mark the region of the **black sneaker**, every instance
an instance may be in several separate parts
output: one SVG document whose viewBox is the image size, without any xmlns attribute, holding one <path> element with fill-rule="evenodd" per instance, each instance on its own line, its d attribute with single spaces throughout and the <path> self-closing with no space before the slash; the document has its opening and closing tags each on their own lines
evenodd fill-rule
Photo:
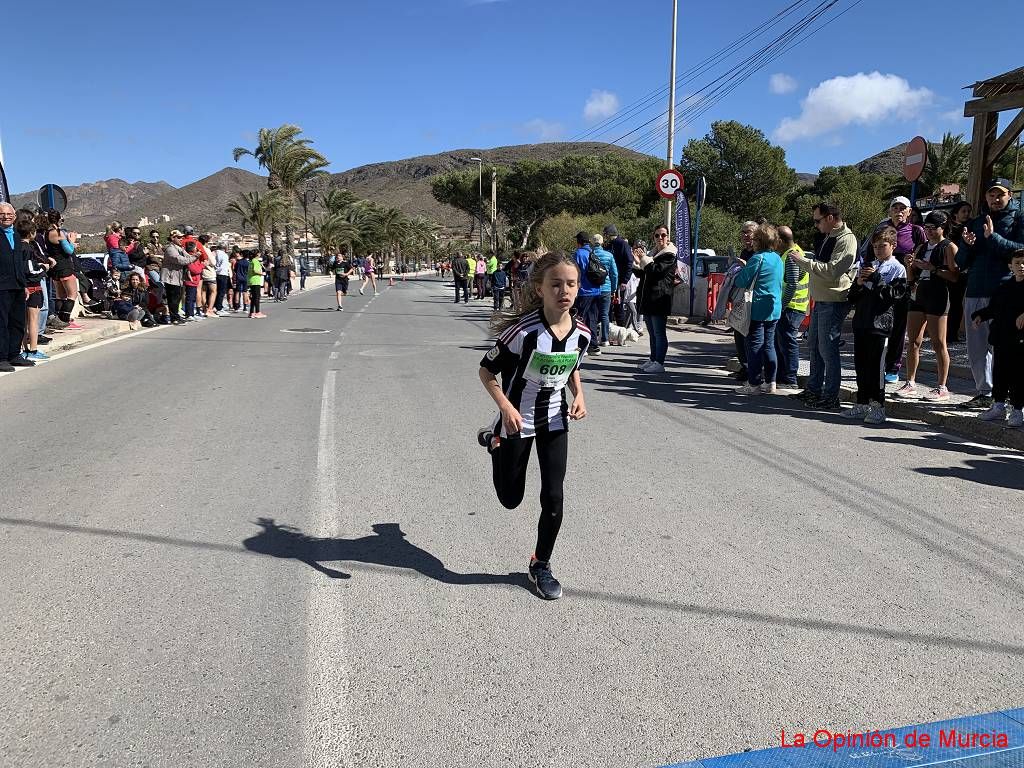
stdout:
<svg viewBox="0 0 1024 768">
<path fill-rule="evenodd" d="M 794 394 L 788 396 L 799 401 L 806 403 L 811 400 L 816 400 L 821 398 L 820 394 L 804 388 L 801 392 Z"/>
<path fill-rule="evenodd" d="M 41 335 L 37 335 L 37 343 L 40 345 L 46 345 L 52 342 L 52 338 L 47 336 Z"/>
<path fill-rule="evenodd" d="M 491 427 L 487 426 L 488 427 L 483 427 L 478 430 L 478 444 L 487 449 L 488 453 L 492 453 L 496 445 L 492 445 L 492 441 L 496 439 Z"/>
<path fill-rule="evenodd" d="M 594 356 L 595 355 L 600 355 L 601 351 L 600 347 L 591 347 L 588 351 L 588 355 Z"/>
<path fill-rule="evenodd" d="M 0 373 L 7 373 L 14 372 L 16 368 L 6 361 L 0 361 Z"/>
<path fill-rule="evenodd" d="M 9 365 L 16 367 L 35 367 L 35 362 L 24 358 L 19 356 L 8 361 Z"/>
<path fill-rule="evenodd" d="M 994 402 L 993 397 L 984 395 L 978 395 L 959 405 L 956 407 L 961 410 L 981 410 L 991 408 Z"/>
<path fill-rule="evenodd" d="M 841 409 L 840 400 L 838 396 L 827 397 L 823 396 L 807 403 L 808 405 L 818 410 L 838 411 Z"/>
<path fill-rule="evenodd" d="M 562 597 L 562 589 L 560 584 L 553 575 L 549 563 L 537 560 L 532 560 L 529 567 L 528 578 L 534 585 L 538 594 L 543 598 L 549 600 L 554 600 Z"/>
</svg>

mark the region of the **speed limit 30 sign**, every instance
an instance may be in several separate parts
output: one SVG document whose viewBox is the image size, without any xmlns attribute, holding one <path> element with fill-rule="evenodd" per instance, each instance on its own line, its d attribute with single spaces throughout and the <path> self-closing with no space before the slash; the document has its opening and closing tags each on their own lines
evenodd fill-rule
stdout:
<svg viewBox="0 0 1024 768">
<path fill-rule="evenodd" d="M 659 174 L 656 181 L 656 189 L 659 195 L 665 198 L 670 199 L 674 198 L 676 192 L 682 189 L 684 185 L 684 179 L 682 175 L 679 171 L 672 169 L 666 169 Z"/>
</svg>

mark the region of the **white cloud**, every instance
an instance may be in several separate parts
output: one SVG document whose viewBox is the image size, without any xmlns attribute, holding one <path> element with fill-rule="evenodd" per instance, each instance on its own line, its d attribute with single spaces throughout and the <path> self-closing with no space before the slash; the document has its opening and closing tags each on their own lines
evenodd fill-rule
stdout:
<svg viewBox="0 0 1024 768">
<path fill-rule="evenodd" d="M 784 118 L 774 132 L 775 141 L 786 141 L 817 136 L 851 125 L 871 126 L 893 118 L 909 119 L 918 115 L 921 109 L 932 102 L 933 93 L 925 88 L 913 89 L 905 79 L 893 74 L 884 75 L 876 71 L 869 74 L 861 73 L 848 77 L 842 76 L 827 80 L 812 88 L 802 103 L 802 112 L 797 118 Z"/>
<path fill-rule="evenodd" d="M 798 82 L 792 77 L 783 73 L 772 74 L 769 80 L 769 89 L 772 94 L 783 95 L 790 93 L 796 90 L 798 86 Z"/>
<path fill-rule="evenodd" d="M 547 121 L 541 118 L 533 118 L 522 125 L 523 129 L 529 134 L 543 141 L 555 141 L 562 137 L 564 132 L 564 128 L 560 123 Z"/>
<path fill-rule="evenodd" d="M 619 99 L 614 93 L 602 90 L 593 90 L 584 107 L 583 114 L 584 118 L 588 121 L 593 122 L 607 118 L 614 114 L 619 108 Z"/>
</svg>

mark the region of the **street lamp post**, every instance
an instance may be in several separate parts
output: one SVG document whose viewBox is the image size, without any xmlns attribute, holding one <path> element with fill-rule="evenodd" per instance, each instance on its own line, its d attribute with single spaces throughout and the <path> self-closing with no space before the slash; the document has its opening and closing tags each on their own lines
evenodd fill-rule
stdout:
<svg viewBox="0 0 1024 768">
<path fill-rule="evenodd" d="M 309 239 L 308 216 L 308 204 L 310 196 L 315 201 L 319 201 L 315 191 L 311 191 L 308 187 L 303 190 L 302 206 L 303 204 L 304 238 L 304 262 L 307 269 L 309 268 Z"/>
<path fill-rule="evenodd" d="M 479 245 L 481 253 L 483 253 L 483 239 L 482 190 L 482 158 L 477 157 L 473 157 L 468 160 L 478 163 L 478 203 L 480 211 L 479 216 Z"/>
</svg>

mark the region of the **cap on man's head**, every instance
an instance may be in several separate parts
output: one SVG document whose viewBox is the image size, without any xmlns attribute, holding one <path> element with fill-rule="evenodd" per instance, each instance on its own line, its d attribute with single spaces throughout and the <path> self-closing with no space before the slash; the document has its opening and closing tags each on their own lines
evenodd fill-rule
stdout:
<svg viewBox="0 0 1024 768">
<path fill-rule="evenodd" d="M 903 196 L 898 196 L 893 198 L 890 204 L 890 208 L 891 207 L 898 204 L 903 206 L 907 208 L 911 208 L 911 202 L 907 197 Z"/>
<path fill-rule="evenodd" d="M 170 231 L 169 236 L 171 238 L 175 238 L 175 237 L 179 238 L 183 236 L 182 232 L 176 229 Z"/>
<path fill-rule="evenodd" d="M 1005 178 L 995 178 L 986 186 L 986 191 L 990 191 L 993 189 L 999 188 L 1008 193 L 1012 192 L 1012 182 Z"/>
<path fill-rule="evenodd" d="M 186 225 L 184 228 L 184 233 L 187 235 L 194 235 L 194 228 Z"/>
<path fill-rule="evenodd" d="M 603 230 L 603 234 L 608 237 L 616 237 L 618 234 L 616 226 L 611 224 L 605 226 Z"/>
</svg>

